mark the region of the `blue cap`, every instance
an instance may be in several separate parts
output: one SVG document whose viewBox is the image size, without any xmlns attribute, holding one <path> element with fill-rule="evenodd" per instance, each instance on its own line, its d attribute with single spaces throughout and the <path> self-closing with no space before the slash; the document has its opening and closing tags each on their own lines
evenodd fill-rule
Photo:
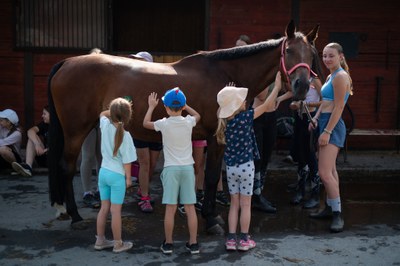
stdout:
<svg viewBox="0 0 400 266">
<path fill-rule="evenodd" d="M 165 106 L 170 107 L 182 107 L 186 105 L 186 98 L 184 94 L 179 88 L 180 87 L 177 87 L 170 90 L 168 90 L 162 98 L 162 100 Z"/>
</svg>

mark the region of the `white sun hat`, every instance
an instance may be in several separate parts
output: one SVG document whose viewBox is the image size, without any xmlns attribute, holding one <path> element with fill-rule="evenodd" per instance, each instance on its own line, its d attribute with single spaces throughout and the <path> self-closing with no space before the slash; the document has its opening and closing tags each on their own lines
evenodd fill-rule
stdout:
<svg viewBox="0 0 400 266">
<path fill-rule="evenodd" d="M 218 115 L 219 118 L 225 118 L 229 117 L 235 113 L 241 106 L 245 100 L 247 96 L 248 90 L 247 88 L 241 87 L 225 86 L 217 95 L 217 101 L 220 107 L 220 109 Z"/>
</svg>

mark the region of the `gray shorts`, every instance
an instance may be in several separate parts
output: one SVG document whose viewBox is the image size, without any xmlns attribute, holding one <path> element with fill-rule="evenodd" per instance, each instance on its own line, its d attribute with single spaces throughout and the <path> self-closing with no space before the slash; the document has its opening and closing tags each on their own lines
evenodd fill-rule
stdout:
<svg viewBox="0 0 400 266">
<path fill-rule="evenodd" d="M 344 147 L 344 145 L 346 137 L 346 127 L 344 122 L 342 118 L 340 118 L 338 122 L 332 131 L 332 133 L 330 137 L 329 143 L 334 145 L 340 148 Z M 320 117 L 319 118 L 319 134 L 321 135 L 324 131 L 325 128 L 329 121 L 331 114 L 332 113 L 321 113 Z"/>
<path fill-rule="evenodd" d="M 227 180 L 230 195 L 231 194 L 237 194 L 239 193 L 246 196 L 250 196 L 253 194 L 254 174 L 255 170 L 254 161 L 250 161 L 240 165 L 230 166 L 226 166 Z"/>
</svg>

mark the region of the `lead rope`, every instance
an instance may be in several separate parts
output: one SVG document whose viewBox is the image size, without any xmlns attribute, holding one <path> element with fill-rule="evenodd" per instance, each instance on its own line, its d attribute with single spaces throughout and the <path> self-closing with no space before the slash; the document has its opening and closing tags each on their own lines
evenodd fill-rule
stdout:
<svg viewBox="0 0 400 266">
<path fill-rule="evenodd" d="M 308 120 L 312 125 L 313 127 L 317 127 L 312 119 L 312 118 L 307 105 L 307 104 L 303 102 L 305 101 L 301 101 L 299 111 L 299 115 L 303 113 L 304 112 L 306 113 Z M 314 147 L 314 136 L 313 132 L 310 132 L 310 151 L 312 151 Z M 301 116 L 302 118 L 302 115 Z"/>
</svg>

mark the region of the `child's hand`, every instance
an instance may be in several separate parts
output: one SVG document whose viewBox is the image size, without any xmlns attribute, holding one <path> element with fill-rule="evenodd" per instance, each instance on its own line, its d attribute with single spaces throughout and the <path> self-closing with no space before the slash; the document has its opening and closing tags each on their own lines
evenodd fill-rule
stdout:
<svg viewBox="0 0 400 266">
<path fill-rule="evenodd" d="M 236 87 L 236 84 L 233 82 L 229 82 L 226 86 Z"/>
<path fill-rule="evenodd" d="M 151 107 L 155 108 L 157 105 L 159 101 L 159 99 L 157 97 L 157 93 L 153 92 L 148 96 L 148 103 L 149 107 Z"/>
<path fill-rule="evenodd" d="M 278 71 L 276 75 L 275 82 L 275 86 L 279 88 L 280 91 L 282 87 L 282 80 L 280 71 Z"/>
</svg>

